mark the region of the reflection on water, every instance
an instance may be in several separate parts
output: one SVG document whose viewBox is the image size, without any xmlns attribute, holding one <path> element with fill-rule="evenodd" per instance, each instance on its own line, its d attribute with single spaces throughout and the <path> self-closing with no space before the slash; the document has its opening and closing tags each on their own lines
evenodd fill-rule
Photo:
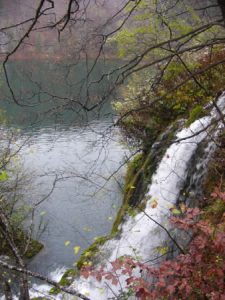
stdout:
<svg viewBox="0 0 225 300">
<path fill-rule="evenodd" d="M 108 74 L 113 67 L 115 67 L 115 63 L 106 62 L 99 62 L 87 80 L 87 75 L 89 72 L 85 63 L 81 62 L 75 64 L 66 62 L 62 63 L 32 61 L 30 62 L 16 61 L 7 63 L 7 68 L 10 86 L 12 89 L 16 99 L 23 106 L 19 106 L 12 100 L 12 96 L 6 83 L 3 72 L 0 72 L 1 103 L 1 107 L 6 113 L 8 119 L 11 124 L 22 127 L 39 126 L 41 121 L 41 126 L 52 126 L 53 123 L 63 126 L 66 124 L 76 124 L 88 121 L 111 114 L 112 112 L 108 91 L 112 81 L 112 77 L 106 76 L 101 80 L 103 74 Z M 90 110 L 96 103 L 100 104 L 94 109 L 89 111 L 83 110 L 83 105 Z"/>
<path fill-rule="evenodd" d="M 121 165 L 125 149 L 119 144 L 119 133 L 114 129 L 111 133 L 111 138 L 109 135 L 101 136 L 110 125 L 110 122 L 103 121 L 93 121 L 89 126 L 72 128 L 57 131 L 52 128 L 40 129 L 33 133 L 30 143 L 24 148 L 22 155 L 24 158 L 25 167 L 38 175 L 35 180 L 35 186 L 28 197 L 32 197 L 32 201 L 38 201 L 51 190 L 56 174 L 60 180 L 57 183 L 51 196 L 39 206 L 36 216 L 37 224 L 42 217 L 48 225 L 46 229 L 41 236 L 40 240 L 44 243 L 45 249 L 31 262 L 30 267 L 35 270 L 45 274 L 50 272 L 59 266 L 72 266 L 78 258 L 79 254 L 75 255 L 73 247 L 80 246 L 82 251 L 93 242 L 96 237 L 108 234 L 111 228 L 114 217 L 121 203 L 121 187 L 118 183 L 122 183 L 122 170 L 115 175 L 116 180 L 112 179 L 108 182 L 105 180 Z M 67 246 L 65 244 L 66 240 L 70 242 Z"/>
<path fill-rule="evenodd" d="M 108 234 L 121 201 L 121 195 L 122 169 L 107 182 L 107 178 L 118 169 L 123 159 L 125 150 L 119 141 L 119 133 L 114 127 L 106 134 L 111 124 L 108 116 L 112 111 L 109 99 L 104 105 L 87 114 L 82 112 L 76 107 L 53 111 L 53 107 L 70 102 L 60 99 L 56 100 L 52 95 L 56 94 L 61 96 L 85 101 L 85 85 L 75 84 L 85 77 L 85 68 L 81 63 L 69 70 L 60 65 L 48 63 L 32 62 L 16 62 L 8 64 L 8 71 L 10 82 L 18 99 L 30 104 L 35 104 L 35 107 L 19 107 L 13 102 L 6 87 L 2 82 L 1 109 L 5 109 L 7 118 L 11 126 L 22 129 L 22 140 L 29 136 L 30 140 L 23 149 L 21 153 L 25 166 L 34 176 L 32 187 L 26 196 L 28 204 L 39 201 L 51 191 L 55 178 L 58 180 L 49 198 L 40 204 L 36 212 L 35 218 L 36 228 L 42 219 L 47 226 L 39 239 L 46 247 L 30 263 L 29 268 L 44 274 L 49 274 L 57 268 L 66 267 L 71 267 L 79 257 L 80 253 L 92 243 L 96 237 Z M 110 83 L 109 78 L 105 78 L 104 82 L 91 88 L 89 92 L 91 93 L 90 101 L 98 99 L 102 96 Z M 90 79 L 96 81 L 109 66 L 103 66 L 99 65 Z M 81 246 L 79 254 L 74 253 L 74 246 Z M 36 124 L 36 120 L 43 122 Z M 47 110 L 48 114 L 42 113 Z"/>
</svg>

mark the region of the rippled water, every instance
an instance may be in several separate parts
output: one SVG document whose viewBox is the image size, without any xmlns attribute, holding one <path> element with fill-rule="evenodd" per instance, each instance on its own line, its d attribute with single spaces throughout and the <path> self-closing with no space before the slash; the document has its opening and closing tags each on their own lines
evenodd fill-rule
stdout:
<svg viewBox="0 0 225 300">
<path fill-rule="evenodd" d="M 110 180 L 106 179 L 117 170 L 121 164 L 126 150 L 120 141 L 121 137 L 119 131 L 112 126 L 112 110 L 109 98 L 103 106 L 87 114 L 81 111 L 69 109 L 52 113 L 51 109 L 56 105 L 66 103 L 59 100 L 54 99 L 47 93 L 70 97 L 81 97 L 84 102 L 85 91 L 75 84 L 75 80 L 80 81 L 85 75 L 85 69 L 82 62 L 70 71 L 70 76 L 66 76 L 67 72 L 63 65 L 48 62 L 42 63 L 33 61 L 28 64 L 23 62 L 13 62 L 8 65 L 10 81 L 17 97 L 22 101 L 27 101 L 31 104 L 36 103 L 33 107 L 20 107 L 13 103 L 6 85 L 1 86 L 1 107 L 4 111 L 10 126 L 21 129 L 21 140 L 29 139 L 20 154 L 25 168 L 32 179 L 32 183 L 26 195 L 27 204 L 38 202 L 51 191 L 56 175 L 58 180 L 51 195 L 37 207 L 35 216 L 36 232 L 35 236 L 44 244 L 44 248 L 30 263 L 29 267 L 34 270 L 47 275 L 58 268 L 67 267 L 72 267 L 79 257 L 80 253 L 92 243 L 95 238 L 109 233 L 117 211 L 121 203 L 123 175 L 124 170 L 122 167 Z M 104 81 L 90 89 L 92 101 L 96 101 L 103 95 L 106 88 L 110 83 L 108 77 Z M 92 79 L 97 79 L 110 65 L 98 64 Z M 41 220 L 47 225 L 44 231 L 40 236 L 38 228 Z M 78 254 L 73 253 L 75 245 L 81 247 Z M 46 110 L 51 112 L 45 115 Z"/>
<path fill-rule="evenodd" d="M 78 258 L 79 254 L 75 255 L 73 247 L 81 246 L 80 253 L 93 242 L 95 238 L 109 233 L 116 213 L 121 203 L 122 193 L 121 189 L 123 169 L 107 182 L 107 178 L 121 166 L 125 150 L 119 141 L 120 135 L 114 128 L 109 135 L 104 135 L 110 124 L 107 120 L 95 121 L 84 127 L 80 126 L 58 130 L 51 128 L 40 129 L 32 133 L 31 140 L 22 152 L 25 167 L 34 175 L 34 180 L 29 196 L 33 202 L 37 202 L 51 190 L 57 175 L 59 180 L 49 198 L 38 206 L 36 217 L 36 225 L 42 218 L 47 225 L 39 240 L 46 246 L 32 261 L 30 265 L 32 269 L 42 273 L 47 274 L 61 266 L 71 267 Z M 66 241 L 70 242 L 69 246 L 64 245 Z"/>
</svg>

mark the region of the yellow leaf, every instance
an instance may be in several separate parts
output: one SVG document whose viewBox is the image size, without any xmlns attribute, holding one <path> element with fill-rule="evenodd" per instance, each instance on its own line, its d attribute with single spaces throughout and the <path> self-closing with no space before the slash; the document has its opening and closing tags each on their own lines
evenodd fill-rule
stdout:
<svg viewBox="0 0 225 300">
<path fill-rule="evenodd" d="M 75 255 L 78 254 L 81 248 L 80 246 L 76 246 L 73 248 L 74 250 Z"/>
<path fill-rule="evenodd" d="M 169 251 L 169 247 L 157 247 L 158 252 L 162 255 L 164 255 Z"/>
<path fill-rule="evenodd" d="M 65 243 L 65 246 L 68 246 L 70 243 L 70 241 L 65 241 L 64 245 Z"/>
<path fill-rule="evenodd" d="M 181 211 L 175 208 L 174 207 L 171 211 L 173 215 L 180 215 L 181 213 Z"/>
</svg>

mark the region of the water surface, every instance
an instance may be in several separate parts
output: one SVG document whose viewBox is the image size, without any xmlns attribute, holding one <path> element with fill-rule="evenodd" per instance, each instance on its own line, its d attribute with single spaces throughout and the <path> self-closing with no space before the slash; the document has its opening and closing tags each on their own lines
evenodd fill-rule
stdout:
<svg viewBox="0 0 225 300">
<path fill-rule="evenodd" d="M 117 211 L 121 203 L 123 176 L 124 168 L 120 169 L 126 149 L 121 143 L 120 131 L 112 126 L 113 114 L 109 98 L 101 107 L 89 113 L 83 112 L 78 109 L 59 110 L 51 111 L 56 104 L 65 104 L 65 100 L 52 98 L 53 94 L 75 98 L 79 96 L 81 101 L 85 101 L 85 90 L 81 82 L 85 72 L 81 64 L 68 75 L 61 65 L 50 63 L 38 63 L 32 62 L 28 65 L 22 62 L 9 63 L 8 68 L 11 82 L 18 98 L 35 106 L 27 107 L 18 107 L 12 100 L 6 86 L 2 85 L 2 108 L 5 112 L 10 126 L 21 130 L 21 140 L 29 139 L 20 154 L 25 168 L 32 178 L 32 183 L 25 196 L 28 204 L 32 204 L 40 201 L 53 189 L 51 195 L 38 206 L 35 215 L 36 232 L 35 236 L 45 245 L 44 249 L 28 264 L 31 269 L 47 275 L 60 267 L 72 267 L 79 257 L 82 251 L 86 248 L 98 237 L 109 233 Z M 92 94 L 91 101 L 97 101 L 104 93 L 109 83 L 109 77 L 103 82 L 90 90 Z M 106 65 L 98 67 L 91 80 L 96 79 L 105 71 Z M 38 227 L 41 221 L 46 225 L 41 235 Z M 75 254 L 74 249 L 77 246 L 81 247 L 79 253 Z M 53 184 L 57 177 L 57 184 Z"/>
</svg>

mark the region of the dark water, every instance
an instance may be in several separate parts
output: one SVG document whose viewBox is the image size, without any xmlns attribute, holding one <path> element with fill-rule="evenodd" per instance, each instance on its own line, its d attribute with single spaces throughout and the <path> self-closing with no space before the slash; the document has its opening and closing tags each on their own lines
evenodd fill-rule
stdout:
<svg viewBox="0 0 225 300">
<path fill-rule="evenodd" d="M 103 74 L 106 74 L 115 67 L 115 63 L 109 63 L 99 62 L 89 75 L 89 72 L 94 62 L 90 62 L 88 66 L 83 62 L 76 63 L 68 62 L 59 62 L 21 61 L 16 61 L 7 63 L 7 72 L 10 86 L 13 91 L 14 96 L 19 106 L 13 100 L 5 81 L 3 70 L 1 74 L 0 86 L 1 90 L 1 109 L 5 111 L 9 122 L 24 129 L 47 126 L 54 126 L 57 124 L 62 126 L 80 123 L 83 124 L 88 121 L 108 117 L 113 114 L 108 93 L 113 78 L 110 76 L 104 76 L 104 80 L 100 80 Z M 96 103 L 100 103 L 96 109 L 90 110 Z M 83 110 L 84 105 L 89 111 Z M 112 95 L 111 100 L 116 95 Z"/>
<path fill-rule="evenodd" d="M 25 166 L 37 174 L 36 181 L 36 188 L 32 188 L 31 199 L 36 202 L 51 190 L 55 175 L 58 174 L 59 178 L 64 177 L 67 178 L 59 181 L 50 197 L 39 206 L 36 216 L 36 224 L 42 218 L 48 224 L 46 229 L 39 239 L 45 244 L 45 249 L 31 262 L 31 268 L 43 273 L 52 271 L 59 266 L 71 266 L 78 259 L 79 255 L 75 255 L 73 247 L 78 246 L 82 247 L 80 253 L 93 242 L 96 237 L 108 234 L 111 228 L 114 217 L 121 203 L 121 189 L 118 183 L 122 184 L 122 171 L 115 175 L 116 180 L 112 179 L 107 183 L 105 179 L 119 167 L 122 162 L 123 155 L 125 150 L 119 143 L 119 135 L 115 130 L 111 139 L 105 140 L 97 132 L 104 131 L 110 124 L 106 120 L 90 122 L 90 127 L 83 128 L 79 126 L 62 130 L 58 129 L 46 128 L 36 131 L 32 138 L 30 145 L 26 146 L 21 154 L 24 158 Z M 70 241 L 69 245 L 65 247 L 65 241 Z"/>
<path fill-rule="evenodd" d="M 29 141 L 21 151 L 21 160 L 33 179 L 30 189 L 25 196 L 27 203 L 37 203 L 51 191 L 56 176 L 58 180 L 50 196 L 38 206 L 35 215 L 36 232 L 34 237 L 38 237 L 45 247 L 30 263 L 29 267 L 34 270 L 47 275 L 61 266 L 72 267 L 79 257 L 82 251 L 86 248 L 98 237 L 109 233 L 117 211 L 121 203 L 122 193 L 121 187 L 124 169 L 119 170 L 110 180 L 106 179 L 118 169 L 122 163 L 126 148 L 120 143 L 121 137 L 119 131 L 112 126 L 113 112 L 109 101 L 94 111 L 87 114 L 82 112 L 76 106 L 73 111 L 69 108 L 51 112 L 56 104 L 65 104 L 65 100 L 55 100 L 48 94 L 56 94 L 62 97 L 73 97 L 85 101 L 85 90 L 80 82 L 80 78 L 84 77 L 85 73 L 81 64 L 68 75 L 61 65 L 33 63 L 16 62 L 10 64 L 8 68 L 12 85 L 18 98 L 25 103 L 36 105 L 32 107 L 19 107 L 13 103 L 5 86 L 2 86 L 2 106 L 9 121 L 9 126 L 21 129 L 21 141 L 29 137 Z M 88 99 L 90 105 L 104 94 L 109 82 L 107 80 L 91 89 L 92 97 Z M 92 79 L 97 79 L 108 66 L 99 66 Z M 38 227 L 41 220 L 47 225 L 41 236 Z M 77 255 L 73 250 L 77 245 L 81 248 Z"/>
</svg>

